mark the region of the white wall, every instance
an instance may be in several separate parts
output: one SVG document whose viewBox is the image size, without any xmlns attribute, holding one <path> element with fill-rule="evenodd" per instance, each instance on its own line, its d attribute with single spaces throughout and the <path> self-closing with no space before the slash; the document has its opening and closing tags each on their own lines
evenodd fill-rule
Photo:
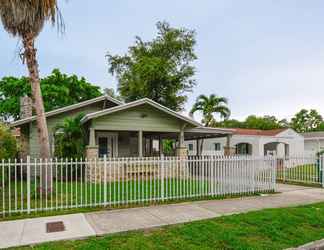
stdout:
<svg viewBox="0 0 324 250">
<path fill-rule="evenodd" d="M 304 143 L 305 143 L 305 152 L 310 154 L 311 155 L 316 155 L 317 152 L 321 150 L 324 150 L 324 139 L 310 139 L 312 140 L 307 139 Z"/>
<path fill-rule="evenodd" d="M 285 148 L 284 143 L 289 145 L 289 155 L 294 156 L 303 155 L 305 150 L 304 143 L 304 138 L 293 130 L 292 129 L 288 129 L 275 136 L 266 136 L 234 135 L 232 136 L 230 146 L 233 147 L 240 143 L 248 143 L 252 145 L 252 156 L 263 156 L 265 152 L 264 151 L 264 145 L 268 143 L 278 143 L 277 154 L 282 158 L 285 154 Z M 222 151 L 223 153 L 223 149 L 226 145 L 226 138 L 215 138 L 211 139 L 205 139 L 204 144 L 203 151 L 214 152 L 214 143 L 220 143 Z M 187 148 L 189 144 L 193 144 L 193 151 L 189 152 L 190 155 L 196 155 L 196 141 L 186 141 Z M 323 141 L 323 148 L 324 146 L 324 139 Z"/>
</svg>

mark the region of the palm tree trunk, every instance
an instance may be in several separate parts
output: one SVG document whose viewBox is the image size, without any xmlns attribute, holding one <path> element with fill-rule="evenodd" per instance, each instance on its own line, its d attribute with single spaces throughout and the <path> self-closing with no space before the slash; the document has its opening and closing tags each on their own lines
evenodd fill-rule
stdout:
<svg viewBox="0 0 324 250">
<path fill-rule="evenodd" d="M 28 69 L 30 78 L 34 107 L 36 114 L 37 127 L 38 135 L 38 139 L 40 147 L 40 157 L 44 159 L 50 159 L 50 150 L 48 132 L 47 125 L 44 108 L 43 100 L 40 87 L 40 81 L 39 74 L 38 65 L 36 57 L 36 50 L 34 44 L 34 36 L 31 32 L 23 36 L 24 54 L 24 58 L 26 62 Z M 47 171 L 43 171 L 42 181 L 43 179 L 43 186 L 45 183 L 47 180 L 47 186 L 51 188 L 51 175 L 49 166 L 47 166 Z"/>
</svg>

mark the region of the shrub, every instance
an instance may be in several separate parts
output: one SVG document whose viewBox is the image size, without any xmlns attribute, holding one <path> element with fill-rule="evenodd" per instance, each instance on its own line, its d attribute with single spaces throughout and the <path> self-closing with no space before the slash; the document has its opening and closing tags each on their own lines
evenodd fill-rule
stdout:
<svg viewBox="0 0 324 250">
<path fill-rule="evenodd" d="M 9 128 L 3 124 L 0 124 L 0 159 L 6 159 L 4 160 L 15 158 L 17 154 L 18 150 L 17 142 L 15 137 L 13 135 Z"/>
<path fill-rule="evenodd" d="M 0 161 L 4 160 L 7 161 L 7 160 L 15 158 L 17 154 L 18 150 L 17 142 L 15 137 L 13 135 L 9 128 L 3 124 L 0 124 Z M 8 177 L 8 169 L 6 168 L 4 169 L 0 168 L 0 190 L 1 188 L 3 177 L 6 184 Z M 3 174 L 4 172 L 4 176 L 2 176 Z"/>
<path fill-rule="evenodd" d="M 85 144 L 84 141 L 84 132 L 82 127 L 81 120 L 85 114 L 79 114 L 78 116 L 71 118 L 66 118 L 63 123 L 58 125 L 55 130 L 55 156 L 59 158 L 74 158 L 72 159 L 82 158 L 84 155 Z"/>
</svg>

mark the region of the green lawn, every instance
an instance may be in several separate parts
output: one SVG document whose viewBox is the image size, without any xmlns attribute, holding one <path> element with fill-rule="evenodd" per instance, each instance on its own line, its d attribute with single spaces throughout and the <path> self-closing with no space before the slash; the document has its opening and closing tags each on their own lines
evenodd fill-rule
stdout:
<svg viewBox="0 0 324 250">
<path fill-rule="evenodd" d="M 250 249 L 282 249 L 302 245 L 308 242 L 324 238 L 324 203 L 292 208 L 270 209 L 244 214 L 235 215 L 202 221 L 165 227 L 158 229 L 118 234 L 102 237 L 95 237 L 84 240 L 56 242 L 43 244 L 31 248 L 36 249 L 143 249 Z M 27 247 L 18 249 L 29 249 Z"/>
<path fill-rule="evenodd" d="M 39 181 L 36 187 L 34 183 L 31 184 L 31 209 L 35 209 L 43 210 L 47 208 L 62 209 L 66 209 L 70 207 L 78 207 L 82 205 L 87 206 L 99 206 L 106 202 L 108 206 L 112 206 L 141 203 L 142 204 L 154 201 L 161 201 L 162 191 L 165 197 L 169 197 L 165 200 L 178 199 L 180 196 L 184 198 L 192 198 L 197 196 L 202 197 L 208 195 L 208 189 L 212 186 L 205 180 L 167 179 L 162 184 L 161 180 L 149 181 L 142 180 L 140 181 L 136 180 L 113 182 L 107 184 L 105 194 L 105 185 L 102 183 L 99 184 L 79 182 L 53 182 L 53 191 L 48 195 L 40 194 Z M 26 182 L 12 182 L 9 189 L 8 183 L 4 190 L 0 188 L 0 213 L 5 209 L 7 215 L 9 210 L 13 211 L 27 208 L 27 186 Z M 5 200 L 5 205 L 3 208 L 3 200 Z"/>
<path fill-rule="evenodd" d="M 284 179 L 284 175 L 286 181 L 304 182 L 307 183 L 319 183 L 320 181 L 320 174 L 318 166 L 314 164 L 305 164 L 307 165 L 302 165 L 291 168 L 287 168 L 286 167 L 285 172 L 281 169 L 277 169 L 277 179 L 282 180 Z"/>
</svg>

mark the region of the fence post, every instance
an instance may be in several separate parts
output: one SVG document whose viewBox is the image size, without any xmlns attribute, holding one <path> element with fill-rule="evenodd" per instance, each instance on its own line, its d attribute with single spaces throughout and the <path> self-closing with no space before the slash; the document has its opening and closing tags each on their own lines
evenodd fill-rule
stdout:
<svg viewBox="0 0 324 250">
<path fill-rule="evenodd" d="M 104 204 L 106 207 L 107 203 L 107 155 L 104 155 Z"/>
<path fill-rule="evenodd" d="M 165 169 L 164 165 L 165 167 L 164 162 L 164 156 L 162 155 L 160 159 L 161 165 L 160 163 L 161 170 L 160 168 L 161 177 L 160 175 L 161 181 L 161 196 L 163 202 L 164 199 L 164 171 Z"/>
<path fill-rule="evenodd" d="M 283 183 L 285 183 L 286 179 L 286 166 L 285 161 L 282 162 L 283 176 Z M 276 169 L 278 166 L 278 160 L 279 159 L 275 158 L 277 162 L 276 165 Z"/>
<path fill-rule="evenodd" d="M 273 191 L 277 190 L 276 189 L 277 174 L 278 168 L 278 163 L 277 156 L 275 156 L 273 160 L 274 161 L 273 168 L 273 173 L 272 171 L 273 177 L 272 179 Z"/>
<path fill-rule="evenodd" d="M 30 156 L 27 156 L 27 210 L 28 214 L 30 214 L 31 206 L 30 200 L 31 196 L 31 178 L 30 174 L 31 176 L 30 163 Z"/>
</svg>

